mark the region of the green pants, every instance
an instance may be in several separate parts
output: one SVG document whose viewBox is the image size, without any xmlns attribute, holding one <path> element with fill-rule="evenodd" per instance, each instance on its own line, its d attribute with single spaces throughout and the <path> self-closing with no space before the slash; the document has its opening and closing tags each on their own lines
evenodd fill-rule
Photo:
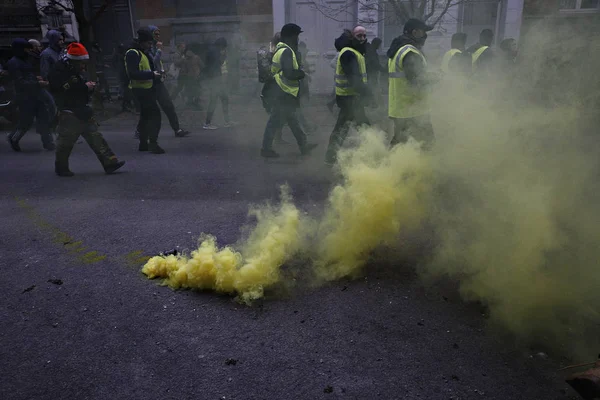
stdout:
<svg viewBox="0 0 600 400">
<path fill-rule="evenodd" d="M 92 118 L 87 121 L 79 119 L 71 113 L 61 112 L 58 125 L 58 138 L 56 150 L 56 162 L 57 164 L 68 168 L 68 160 L 74 146 L 80 136 L 82 136 L 96 155 L 104 168 L 117 162 L 117 158 L 100 132 L 97 130 L 98 126 L 97 122 Z"/>
</svg>

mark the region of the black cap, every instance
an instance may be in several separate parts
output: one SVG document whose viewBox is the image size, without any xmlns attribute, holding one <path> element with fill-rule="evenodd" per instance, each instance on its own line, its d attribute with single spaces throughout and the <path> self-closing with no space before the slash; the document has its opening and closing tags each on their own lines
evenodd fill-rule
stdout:
<svg viewBox="0 0 600 400">
<path fill-rule="evenodd" d="M 434 27 L 428 25 L 424 22 L 422 20 L 411 18 L 405 23 L 404 28 L 404 33 L 410 33 L 414 30 L 416 29 L 420 29 L 426 31 L 430 31 L 434 29 Z"/>
<path fill-rule="evenodd" d="M 143 43 L 143 42 L 154 41 L 153 33 L 150 29 L 146 27 L 141 27 L 143 28 L 138 29 L 137 33 L 138 35 L 138 42 Z"/>
<path fill-rule="evenodd" d="M 300 26 L 297 25 L 292 23 L 291 23 L 284 25 L 281 30 L 281 36 L 284 37 L 290 37 L 298 35 L 303 32 Z"/>
</svg>

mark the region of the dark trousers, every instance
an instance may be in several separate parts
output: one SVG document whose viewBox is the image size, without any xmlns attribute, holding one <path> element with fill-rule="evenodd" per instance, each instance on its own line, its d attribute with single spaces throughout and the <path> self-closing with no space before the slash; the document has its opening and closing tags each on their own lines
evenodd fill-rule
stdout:
<svg viewBox="0 0 600 400">
<path fill-rule="evenodd" d="M 58 138 L 56 150 L 56 163 L 58 167 L 68 170 L 68 161 L 73 148 L 79 137 L 82 136 L 96 155 L 103 167 L 107 167 L 117 162 L 117 158 L 102 135 L 97 129 L 98 125 L 93 118 L 87 121 L 80 120 L 72 114 L 65 112 L 61 112 L 57 130 L 58 134 Z"/>
<path fill-rule="evenodd" d="M 291 130 L 300 148 L 304 147 L 307 141 L 306 136 L 301 127 L 296 112 L 298 107 L 298 103 L 297 99 L 287 94 L 281 94 L 272 104 L 270 112 L 270 117 L 266 126 L 263 138 L 262 149 L 265 150 L 272 150 L 273 142 L 276 134 L 282 130 L 283 126 L 287 123 Z"/>
<path fill-rule="evenodd" d="M 433 127 L 428 113 L 424 115 L 410 118 L 392 118 L 394 125 L 394 134 L 391 142 L 391 146 L 394 146 L 400 143 L 406 143 L 410 137 L 412 137 L 423 144 L 423 149 L 429 149 L 433 145 L 434 135 Z"/>
<path fill-rule="evenodd" d="M 180 128 L 178 117 L 176 113 L 175 108 L 167 89 L 163 82 L 155 82 L 154 88 L 156 99 L 161 108 L 167 116 L 170 125 L 176 133 Z M 139 123 L 137 129 L 137 130 L 141 132 Z"/>
<path fill-rule="evenodd" d="M 169 121 L 169 123 L 173 131 L 177 132 L 180 128 L 178 117 L 175 108 L 168 91 L 164 83 L 160 82 L 156 82 L 155 85 L 156 94 L 158 103 L 166 115 Z"/>
<path fill-rule="evenodd" d="M 220 98 L 222 106 L 225 122 L 229 122 L 229 99 L 227 93 L 227 89 L 222 76 L 212 79 L 209 83 L 209 102 L 207 112 L 206 120 L 206 124 L 210 124 L 215 111 L 216 110 L 217 102 Z"/>
<path fill-rule="evenodd" d="M 9 136 L 11 140 L 18 143 L 19 141 L 32 126 L 34 121 L 36 122 L 36 131 L 41 135 L 41 139 L 44 146 L 50 145 L 54 142 L 52 136 L 50 133 L 50 125 L 51 121 L 47 104 L 44 101 L 42 95 L 33 97 L 24 98 L 18 101 L 19 111 L 19 119 L 17 123 L 16 130 Z"/>
<path fill-rule="evenodd" d="M 348 134 L 351 124 L 358 126 L 363 125 L 371 125 L 365 113 L 363 101 L 359 97 L 353 96 L 337 96 L 336 100 L 340 110 L 336 123 L 330 137 L 329 144 L 326 154 L 326 160 L 329 162 L 335 162 L 337 158 L 337 152 L 342 146 Z"/>
<path fill-rule="evenodd" d="M 161 126 L 161 115 L 159 106 L 157 102 L 157 93 L 154 87 L 150 89 L 133 89 L 134 94 L 140 105 L 140 117 L 138 125 L 140 144 L 151 143 L 157 143 L 159 133 Z"/>
</svg>

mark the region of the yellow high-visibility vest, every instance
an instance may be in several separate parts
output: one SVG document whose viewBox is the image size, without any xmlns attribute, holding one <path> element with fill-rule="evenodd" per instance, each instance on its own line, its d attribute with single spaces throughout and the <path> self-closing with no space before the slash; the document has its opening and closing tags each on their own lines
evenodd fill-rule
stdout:
<svg viewBox="0 0 600 400">
<path fill-rule="evenodd" d="M 388 116 L 394 118 L 409 118 L 427 114 L 429 111 L 424 90 L 416 87 L 410 84 L 405 75 L 403 68 L 403 60 L 409 53 L 414 53 L 421 57 L 426 66 L 426 59 L 419 49 L 411 45 L 405 45 L 398 50 L 393 58 L 388 60 L 389 82 L 389 95 Z"/>
<path fill-rule="evenodd" d="M 472 63 L 473 69 L 474 71 L 477 67 L 477 62 L 480 57 L 483 53 L 483 52 L 489 48 L 489 46 L 481 46 L 477 51 L 473 53 L 472 58 Z"/>
<path fill-rule="evenodd" d="M 335 75 L 335 92 L 337 96 L 354 96 L 358 94 L 354 88 L 352 87 L 347 75 L 344 72 L 341 63 L 341 56 L 348 51 L 354 53 L 357 59 L 362 80 L 365 85 L 368 81 L 367 79 L 366 64 L 364 56 L 356 50 L 349 47 L 345 47 L 340 52 L 337 59 Z"/>
<path fill-rule="evenodd" d="M 452 58 L 457 54 L 462 54 L 462 51 L 457 49 L 452 49 L 445 53 L 442 60 L 441 67 L 442 72 L 447 73 L 445 74 L 449 73 L 449 64 Z"/>
<path fill-rule="evenodd" d="M 132 51 L 140 55 L 139 70 L 142 71 L 152 71 L 148 57 L 144 53 L 136 49 L 129 49 L 126 54 Z M 145 80 L 136 80 L 130 79 L 129 88 L 150 89 L 153 85 L 153 79 Z M 129 72 L 127 69 L 127 64 L 125 59 L 126 69 L 129 76 Z"/>
<path fill-rule="evenodd" d="M 298 80 L 290 80 L 284 77 L 281 65 L 281 57 L 286 48 L 292 52 L 293 63 L 293 67 L 295 70 L 299 70 L 299 65 L 297 61 L 296 55 L 292 48 L 283 42 L 279 42 L 276 47 L 276 49 L 272 59 L 271 71 L 278 85 L 283 91 L 296 97 L 298 96 L 300 84 Z"/>
</svg>

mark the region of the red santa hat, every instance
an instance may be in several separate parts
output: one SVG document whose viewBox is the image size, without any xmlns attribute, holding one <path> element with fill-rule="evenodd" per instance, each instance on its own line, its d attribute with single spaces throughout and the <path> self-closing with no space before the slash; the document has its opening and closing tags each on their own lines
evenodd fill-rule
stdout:
<svg viewBox="0 0 600 400">
<path fill-rule="evenodd" d="M 67 58 L 73 60 L 88 60 L 89 58 L 89 54 L 85 47 L 80 43 L 75 42 L 68 45 L 67 50 Z"/>
</svg>

